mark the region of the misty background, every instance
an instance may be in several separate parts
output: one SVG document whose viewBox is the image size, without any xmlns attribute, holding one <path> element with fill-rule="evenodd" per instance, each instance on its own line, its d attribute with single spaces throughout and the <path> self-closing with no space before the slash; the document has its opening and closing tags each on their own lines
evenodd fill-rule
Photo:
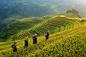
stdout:
<svg viewBox="0 0 86 57">
<path fill-rule="evenodd" d="M 51 15 L 55 14 L 66 13 L 66 11 L 70 9 L 71 10 L 72 9 L 76 9 L 82 17 L 82 18 L 86 17 L 86 1 L 84 0 L 0 0 L 0 29 L 4 28 L 6 25 L 19 19 L 30 17 L 41 17 L 47 15 Z"/>
</svg>

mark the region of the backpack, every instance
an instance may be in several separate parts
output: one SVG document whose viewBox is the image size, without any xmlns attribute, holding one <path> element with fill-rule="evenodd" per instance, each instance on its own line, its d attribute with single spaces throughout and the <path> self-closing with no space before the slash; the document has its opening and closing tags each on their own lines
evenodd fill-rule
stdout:
<svg viewBox="0 0 86 57">
<path fill-rule="evenodd" d="M 35 41 L 35 36 L 33 36 L 33 41 Z"/>
<path fill-rule="evenodd" d="M 14 46 L 15 45 L 11 45 L 12 49 Z"/>
</svg>

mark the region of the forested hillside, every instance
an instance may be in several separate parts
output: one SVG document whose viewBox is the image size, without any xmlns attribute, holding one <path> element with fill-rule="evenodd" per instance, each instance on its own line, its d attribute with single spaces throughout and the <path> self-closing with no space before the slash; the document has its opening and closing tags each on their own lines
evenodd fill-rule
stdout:
<svg viewBox="0 0 86 57">
<path fill-rule="evenodd" d="M 0 6 L 0 22 L 1 24 L 0 24 L 0 30 L 2 28 L 8 24 L 16 20 L 21 19 L 21 18 L 26 18 L 26 17 L 41 17 L 46 15 L 52 15 L 52 14 L 55 14 L 55 13 L 50 6 L 41 6 L 35 3 L 32 3 L 32 2 L 25 2 L 25 1 L 24 2 L 23 1 L 17 1 L 17 2 L 14 2 L 14 1 L 9 1 L 9 2 L 8 1 L 5 1 L 5 2 L 1 3 L 1 1 L 0 2 L 1 3 L 1 6 Z M 5 21 L 5 20 L 8 20 L 8 21 Z M 8 3 L 7 3 L 8 2 Z M 3 25 L 4 25 L 4 26 Z"/>
<path fill-rule="evenodd" d="M 86 17 L 85 14 L 86 16 L 86 10 L 85 12 L 86 8 L 86 3 L 85 5 L 86 1 L 84 0 L 48 0 L 50 1 L 46 0 L 31 0 L 31 2 L 33 2 L 44 5 L 47 4 L 45 5 L 50 5 L 55 12 L 58 13 L 63 13 L 67 11 L 69 9 L 75 9 L 79 11 L 81 16 L 84 17 Z M 28 1 L 29 0 L 27 0 L 27 1 Z M 41 3 L 41 1 L 42 1 L 42 2 Z"/>
<path fill-rule="evenodd" d="M 86 8 L 85 1 L 81 0 L 83 1 L 79 0 L 78 1 L 76 0 L 77 1 L 73 0 L 0 0 L 0 21 L 1 25 L 0 23 L 0 29 L 7 25 L 8 24 L 19 19 L 27 17 L 39 17 L 47 15 L 51 15 L 56 14 L 64 13 L 68 10 L 71 9 L 69 10 L 73 9 L 76 9 L 80 14 L 82 18 L 85 17 L 86 17 Z M 6 20 L 6 24 L 5 22 Z"/>
<path fill-rule="evenodd" d="M 3 19 L 11 16 L 15 16 L 16 14 L 16 16 L 29 17 L 40 17 L 46 15 L 51 15 L 56 13 L 50 8 L 52 7 L 46 6 L 40 6 L 40 5 L 29 2 L 13 2 L 15 3 L 10 4 L 12 3 L 9 4 L 5 4 L 1 6 L 0 7 L 0 13 L 1 19 L 0 20 L 4 20 Z"/>
</svg>

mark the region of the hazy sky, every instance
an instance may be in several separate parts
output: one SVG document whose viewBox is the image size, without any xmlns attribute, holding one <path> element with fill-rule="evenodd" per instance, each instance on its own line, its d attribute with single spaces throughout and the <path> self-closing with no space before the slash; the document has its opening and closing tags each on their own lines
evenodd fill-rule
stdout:
<svg viewBox="0 0 86 57">
<path fill-rule="evenodd" d="M 75 2 L 73 3 L 81 4 L 86 6 L 86 0 L 70 0 Z"/>
</svg>

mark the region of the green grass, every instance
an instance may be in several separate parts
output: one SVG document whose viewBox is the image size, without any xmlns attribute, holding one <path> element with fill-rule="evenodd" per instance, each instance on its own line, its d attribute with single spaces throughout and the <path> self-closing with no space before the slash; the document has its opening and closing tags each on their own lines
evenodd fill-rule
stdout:
<svg viewBox="0 0 86 57">
<path fill-rule="evenodd" d="M 78 18 L 74 18 L 68 17 L 61 15 L 57 15 L 55 16 L 54 16 L 51 18 L 43 22 L 38 25 L 37 25 L 34 27 L 30 29 L 24 30 L 23 32 L 19 32 L 15 38 L 18 40 L 19 39 L 23 39 L 25 36 L 32 37 L 33 34 L 36 33 L 39 35 L 37 36 L 43 36 L 45 32 L 47 32 L 49 29 L 50 33 L 51 34 L 52 34 L 56 32 L 61 32 L 72 28 L 77 27 L 80 25 L 81 25 L 80 19 Z M 82 25 L 83 25 L 83 24 L 82 23 Z"/>
<path fill-rule="evenodd" d="M 0 33 L 0 38 L 4 38 L 7 41 L 8 39 L 10 39 L 10 37 L 13 37 L 13 38 L 11 38 L 11 40 L 9 41 L 16 40 L 14 39 L 16 33 L 20 32 L 26 29 L 28 29 L 34 27 L 34 25 L 36 25 L 44 21 L 45 21 L 44 19 L 41 18 L 38 18 L 38 17 L 30 17 L 30 18 L 24 18 L 24 19 L 21 19 L 14 22 L 8 25 L 2 29 Z M 13 36 L 14 36 L 14 37 Z M 6 39 L 7 39 L 7 40 Z"/>
<path fill-rule="evenodd" d="M 42 18 L 34 17 L 26 18 L 18 20 L 8 25 L 6 26 L 8 27 L 3 28 L 1 32 L 0 33 L 0 56 L 3 57 L 86 57 L 86 21 L 82 22 L 80 22 L 80 18 L 79 18 L 73 14 L 68 14 L 62 13 L 64 14 L 57 14 L 48 16 L 40 17 Z M 17 47 L 18 51 L 17 52 L 13 52 L 11 46 L 14 42 L 15 41 L 17 41 Z M 33 42 L 32 35 L 35 33 L 39 34 L 37 36 L 37 44 L 34 45 Z M 29 37 L 29 46 L 26 48 L 24 48 L 24 46 L 25 42 L 24 44 L 25 37 Z M 50 32 L 49 33 L 50 35 L 48 40 L 45 39 L 45 37 L 44 33 L 48 31 L 49 30 Z M 86 18 L 82 18 L 85 20 L 86 20 Z M 1 42 L 1 41 L 5 41 L 6 42 Z M 6 35 L 8 37 L 5 37 Z M 4 36 L 4 39 L 1 38 L 3 38 Z"/>
<path fill-rule="evenodd" d="M 65 13 L 61 13 L 63 14 L 59 14 L 57 15 L 62 15 L 74 18 L 77 18 L 75 17 L 80 18 L 76 16 L 76 15 L 72 13 L 67 13 L 69 14 Z"/>
<path fill-rule="evenodd" d="M 7 41 L 8 42 L 0 42 L 0 53 L 1 57 L 23 57 L 21 56 L 25 57 L 29 56 L 30 57 L 51 57 L 49 56 L 54 57 L 59 57 L 63 56 L 64 57 L 68 56 L 69 57 L 69 56 L 74 57 L 74 56 L 77 57 L 85 57 L 86 55 L 86 35 L 85 37 L 86 33 L 86 23 L 84 22 L 80 22 L 79 19 L 75 18 L 73 18 L 62 16 L 53 16 L 55 17 L 51 18 L 50 19 L 43 22 L 37 25 L 32 28 L 24 30 L 22 30 L 9 38 Z M 17 46 L 18 50 L 17 53 L 12 52 L 12 50 L 11 46 L 14 42 L 14 40 L 19 41 L 17 42 Z M 36 33 L 39 35 L 40 35 L 42 36 L 37 37 L 37 43 L 36 45 L 32 44 L 33 42 L 32 38 L 32 34 L 33 34 Z M 29 46 L 26 48 L 24 48 L 24 43 L 25 37 L 28 37 L 26 36 L 30 37 L 28 41 L 29 41 Z M 46 30 L 47 32 L 47 28 L 50 32 L 50 35 L 48 40 L 45 39 L 44 34 Z M 30 36 L 31 34 L 31 38 Z"/>
<path fill-rule="evenodd" d="M 32 37 L 33 34 L 35 33 L 39 34 L 37 35 L 40 36 L 45 35 L 43 34 L 49 30 L 50 32 L 50 34 L 57 33 L 55 32 L 60 32 L 65 30 L 66 27 L 67 29 L 67 30 L 72 28 L 70 28 L 70 24 L 72 27 L 74 24 L 77 25 L 75 24 L 77 20 L 78 23 L 79 21 L 78 25 L 80 23 L 80 19 L 76 17 L 75 16 L 75 15 L 70 13 L 70 14 L 65 14 L 65 12 L 62 16 L 61 14 L 53 15 L 45 16 L 40 18 L 36 17 L 31 17 L 18 20 L 6 26 L 6 27 L 1 30 L 0 34 L 0 38 L 4 38 L 7 40 L 5 41 L 10 41 L 18 39 L 16 40 L 21 39 L 23 39 L 25 36 Z M 67 17 L 65 16 L 69 16 L 70 15 L 71 17 Z M 75 18 L 71 18 L 73 16 Z M 55 29 L 58 28 L 57 30 Z M 66 26 L 67 24 L 67 27 Z"/>
<path fill-rule="evenodd" d="M 5 39 L 0 39 L 0 43 L 1 42 L 5 41 Z"/>
<path fill-rule="evenodd" d="M 37 56 L 35 57 L 41 57 L 39 56 L 44 57 L 42 56 L 46 57 L 50 57 L 48 56 L 55 57 L 59 57 L 57 56 L 61 57 L 61 56 L 65 57 L 66 56 L 77 57 L 81 56 L 79 57 L 85 57 L 86 55 L 86 48 L 85 50 L 86 46 L 86 35 L 85 37 L 86 33 L 86 25 L 83 25 L 79 26 L 75 28 L 63 31 L 59 33 L 57 33 L 51 34 L 51 35 L 47 41 L 46 41 L 44 36 L 38 37 L 38 40 L 36 41 L 38 41 L 36 45 L 33 45 L 32 43 L 32 39 L 29 38 L 30 42 L 29 40 L 29 46 L 28 47 L 24 49 L 23 46 L 24 43 L 22 42 L 25 40 L 20 40 L 20 43 L 19 40 L 17 46 L 19 47 L 17 53 L 10 52 L 12 51 L 10 50 L 9 49 L 11 49 L 11 47 L 8 49 L 5 50 L 8 50 L 8 51 L 9 52 L 5 52 L 3 51 L 5 48 L 3 49 L 3 47 L 2 48 L 3 50 L 2 50 L 1 49 L 1 54 L 4 54 L 0 56 L 2 56 L 17 57 L 15 56 L 19 57 L 23 56 L 24 57 L 29 56 L 30 57 L 34 56 L 33 57 Z M 8 45 L 9 46 L 7 42 L 7 45 L 2 44 L 4 45 L 2 46 L 6 46 Z M 14 42 L 9 42 L 10 44 Z"/>
</svg>

